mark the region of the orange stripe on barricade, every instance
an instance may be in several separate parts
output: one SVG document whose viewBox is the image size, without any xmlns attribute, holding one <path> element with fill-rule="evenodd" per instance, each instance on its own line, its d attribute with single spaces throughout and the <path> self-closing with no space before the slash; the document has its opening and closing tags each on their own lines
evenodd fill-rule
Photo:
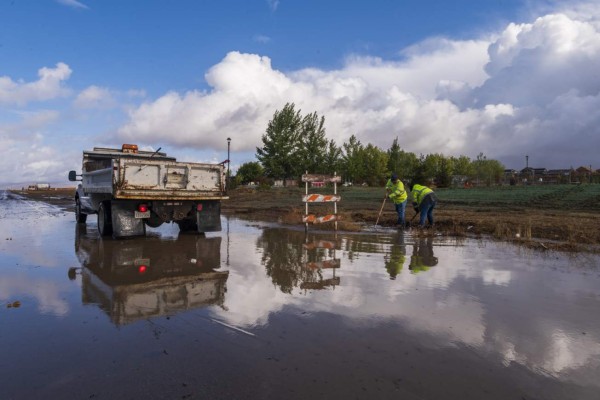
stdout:
<svg viewBox="0 0 600 400">
<path fill-rule="evenodd" d="M 337 202 L 341 201 L 341 196 L 337 195 L 328 195 L 314 194 L 310 194 L 312 195 L 307 195 L 303 196 L 303 202 Z"/>
</svg>

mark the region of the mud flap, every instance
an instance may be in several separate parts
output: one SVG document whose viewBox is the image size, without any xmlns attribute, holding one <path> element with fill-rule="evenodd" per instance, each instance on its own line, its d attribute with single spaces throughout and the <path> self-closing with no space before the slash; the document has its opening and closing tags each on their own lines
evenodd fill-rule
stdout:
<svg viewBox="0 0 600 400">
<path fill-rule="evenodd" d="M 122 201 L 112 201 L 111 206 L 113 237 L 118 238 L 122 237 L 143 236 L 145 235 L 145 228 L 144 219 L 134 217 L 134 213 L 136 208 L 136 205 L 130 202 Z"/>
<path fill-rule="evenodd" d="M 199 233 L 221 231 L 220 210 L 220 201 L 203 201 L 201 209 L 196 212 L 196 220 L 198 231 Z"/>
</svg>

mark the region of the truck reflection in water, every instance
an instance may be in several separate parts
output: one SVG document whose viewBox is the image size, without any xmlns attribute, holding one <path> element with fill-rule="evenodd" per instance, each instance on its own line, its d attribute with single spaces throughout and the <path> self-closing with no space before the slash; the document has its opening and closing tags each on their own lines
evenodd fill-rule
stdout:
<svg viewBox="0 0 600 400">
<path fill-rule="evenodd" d="M 144 237 L 127 240 L 102 239 L 95 230 L 86 231 L 85 225 L 78 224 L 76 233 L 75 250 L 81 264 L 82 290 L 82 303 L 87 304 L 96 304 L 107 313 L 114 324 L 121 325 L 144 319 L 165 315 L 170 315 L 184 310 L 212 305 L 223 306 L 228 271 L 214 271 L 220 267 L 221 237 L 207 238 L 202 235 L 181 235 L 175 239 L 167 239 L 156 237 Z M 70 278 L 73 278 L 74 271 L 70 271 Z"/>
</svg>

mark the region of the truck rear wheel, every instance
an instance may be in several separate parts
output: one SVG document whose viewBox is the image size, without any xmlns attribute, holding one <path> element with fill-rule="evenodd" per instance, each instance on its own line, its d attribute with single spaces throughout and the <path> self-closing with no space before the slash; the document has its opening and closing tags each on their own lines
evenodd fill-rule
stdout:
<svg viewBox="0 0 600 400">
<path fill-rule="evenodd" d="M 112 222 L 110 208 L 110 202 L 104 202 L 100 204 L 98 211 L 98 230 L 101 236 L 108 236 L 112 234 Z"/>
<path fill-rule="evenodd" d="M 75 212 L 76 222 L 82 224 L 86 223 L 87 218 L 87 214 L 82 213 L 81 209 L 81 205 L 79 197 L 76 197 L 75 206 Z"/>
<path fill-rule="evenodd" d="M 198 233 L 198 228 L 195 220 L 191 219 L 185 219 L 181 220 L 175 222 L 179 225 L 180 232 Z"/>
</svg>

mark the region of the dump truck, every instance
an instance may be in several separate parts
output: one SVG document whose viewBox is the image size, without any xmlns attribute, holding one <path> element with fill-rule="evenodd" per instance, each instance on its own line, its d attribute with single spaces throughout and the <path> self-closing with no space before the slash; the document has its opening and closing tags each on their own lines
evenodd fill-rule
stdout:
<svg viewBox="0 0 600 400">
<path fill-rule="evenodd" d="M 95 147 L 90 151 L 83 151 L 82 172 L 69 171 L 69 181 L 80 181 L 75 194 L 75 216 L 77 223 L 85 224 L 89 215 L 96 214 L 98 231 L 103 236 L 111 235 L 115 238 L 138 236 L 145 236 L 146 226 L 155 228 L 164 223 L 177 223 L 181 232 L 198 233 L 221 231 L 220 212 L 221 201 L 227 199 L 225 183 L 225 161 L 219 164 L 180 162 L 160 151 L 143 151 L 133 144 L 123 144 L 121 149 Z"/>
</svg>

